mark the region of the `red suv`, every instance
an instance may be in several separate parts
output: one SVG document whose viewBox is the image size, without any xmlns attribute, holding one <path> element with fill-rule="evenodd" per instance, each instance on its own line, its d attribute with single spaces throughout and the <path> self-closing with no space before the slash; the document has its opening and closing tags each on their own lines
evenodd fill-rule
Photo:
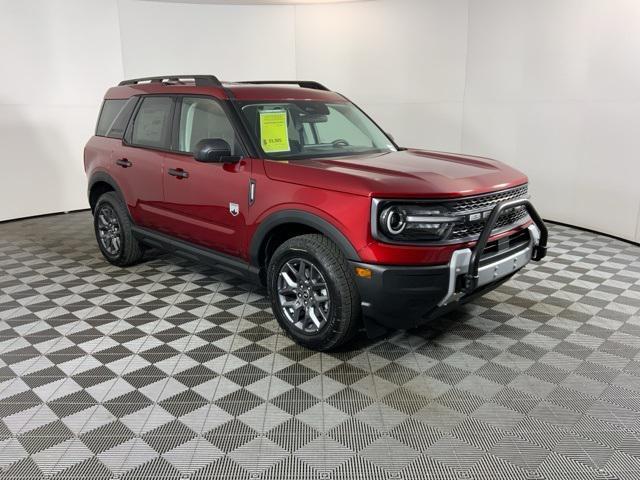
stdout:
<svg viewBox="0 0 640 480">
<path fill-rule="evenodd" d="M 546 255 L 547 229 L 528 199 L 527 177 L 510 166 L 485 158 L 403 148 L 346 98 L 313 81 L 265 81 L 225 83 L 209 75 L 179 75 L 128 80 L 107 91 L 94 135 L 85 148 L 84 162 L 88 180 L 88 192 L 99 247 L 107 261 L 124 267 L 140 260 L 145 246 L 160 247 L 199 262 L 210 263 L 268 287 L 274 314 L 283 329 L 302 345 L 319 350 L 333 349 L 351 338 L 362 324 L 371 337 L 390 329 L 413 328 L 501 284 L 531 260 L 540 260 Z"/>
</svg>

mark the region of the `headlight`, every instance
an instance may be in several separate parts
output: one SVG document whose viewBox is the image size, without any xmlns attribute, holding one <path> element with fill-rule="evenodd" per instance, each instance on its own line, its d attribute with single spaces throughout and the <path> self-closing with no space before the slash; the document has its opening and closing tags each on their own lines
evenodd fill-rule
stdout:
<svg viewBox="0 0 640 480">
<path fill-rule="evenodd" d="M 437 241 L 445 238 L 459 218 L 449 215 L 446 209 L 440 206 L 427 205 L 396 204 L 386 205 L 382 204 L 378 210 L 379 214 L 377 221 L 378 231 L 386 238 L 393 241 L 402 241 L 406 242 L 417 241 Z"/>
<path fill-rule="evenodd" d="M 401 234 L 405 229 L 407 225 L 406 216 L 406 212 L 397 206 L 391 206 L 393 207 L 388 207 L 382 211 L 380 218 L 381 226 L 384 233 L 393 236 Z"/>
</svg>

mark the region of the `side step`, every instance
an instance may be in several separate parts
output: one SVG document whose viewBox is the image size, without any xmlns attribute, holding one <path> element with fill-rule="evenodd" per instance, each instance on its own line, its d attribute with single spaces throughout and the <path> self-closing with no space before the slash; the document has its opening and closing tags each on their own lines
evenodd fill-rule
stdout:
<svg viewBox="0 0 640 480">
<path fill-rule="evenodd" d="M 132 230 L 137 239 L 145 244 L 168 251 L 175 254 L 193 261 L 221 269 L 239 276 L 252 283 L 261 285 L 260 274 L 260 269 L 249 264 L 238 258 L 211 250 L 143 227 L 133 226 Z"/>
</svg>

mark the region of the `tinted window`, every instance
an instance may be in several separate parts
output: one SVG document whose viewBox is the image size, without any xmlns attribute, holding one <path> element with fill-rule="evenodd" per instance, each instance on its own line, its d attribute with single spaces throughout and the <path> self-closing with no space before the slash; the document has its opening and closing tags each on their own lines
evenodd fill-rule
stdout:
<svg viewBox="0 0 640 480">
<path fill-rule="evenodd" d="M 132 97 L 127 101 L 115 118 L 111 125 L 106 134 L 107 137 L 121 139 L 123 136 L 128 123 L 132 113 L 138 100 L 138 97 Z"/>
<path fill-rule="evenodd" d="M 105 136 L 119 112 L 121 111 L 127 100 L 105 100 L 101 110 L 96 129 L 96 135 L 101 136 Z"/>
<path fill-rule="evenodd" d="M 193 152 L 196 145 L 201 139 L 218 138 L 228 141 L 233 154 L 240 154 L 240 148 L 232 125 L 221 105 L 217 102 L 209 98 L 191 97 L 183 97 L 180 112 L 180 121 L 177 150 L 184 152 Z"/>
<path fill-rule="evenodd" d="M 159 148 L 168 148 L 169 144 L 169 137 L 173 99 L 166 97 L 144 97 L 141 106 L 136 115 L 131 136 L 131 143 L 135 145 Z"/>
</svg>

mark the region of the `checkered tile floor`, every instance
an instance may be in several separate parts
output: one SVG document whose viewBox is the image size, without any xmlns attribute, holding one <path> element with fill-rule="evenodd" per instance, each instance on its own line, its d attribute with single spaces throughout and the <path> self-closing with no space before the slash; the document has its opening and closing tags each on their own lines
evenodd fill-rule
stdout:
<svg viewBox="0 0 640 480">
<path fill-rule="evenodd" d="M 375 342 L 362 340 L 341 353 L 319 354 L 298 347 L 282 334 L 271 313 L 264 292 L 223 273 L 164 254 L 151 254 L 147 262 L 124 270 L 108 265 L 100 256 L 92 235 L 91 217 L 87 212 L 0 224 L 0 478 L 183 479 L 638 479 L 640 468 L 640 247 L 559 226 L 551 226 L 551 255 L 485 297 L 423 330 L 397 333 Z"/>
</svg>

